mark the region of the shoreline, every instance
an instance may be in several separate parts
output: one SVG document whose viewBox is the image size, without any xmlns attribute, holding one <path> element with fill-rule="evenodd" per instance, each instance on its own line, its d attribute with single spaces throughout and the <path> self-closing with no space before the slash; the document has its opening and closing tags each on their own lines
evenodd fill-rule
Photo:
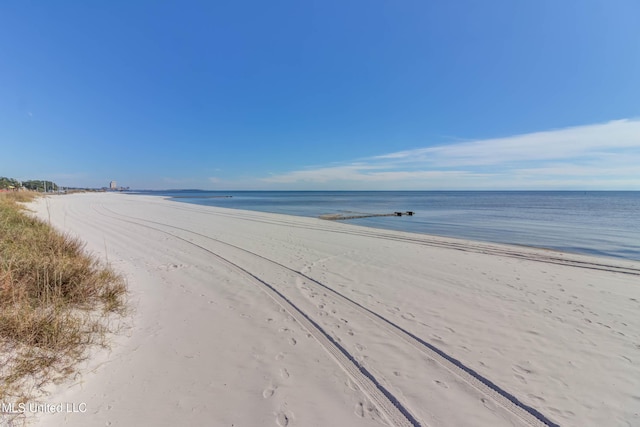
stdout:
<svg viewBox="0 0 640 427">
<path fill-rule="evenodd" d="M 633 408 L 640 368 L 638 364 L 640 289 L 636 286 L 639 262 L 381 229 L 309 218 L 181 203 L 152 196 L 125 197 L 110 194 L 49 197 L 51 224 L 80 236 L 91 250 L 127 276 L 137 309 L 129 336 L 117 337 L 111 354 L 98 355 L 75 386 L 64 385 L 54 390 L 49 402 L 87 403 L 92 418 L 79 414 L 41 416 L 41 425 L 79 425 L 109 423 L 171 425 L 175 422 L 198 424 L 378 425 L 381 420 L 398 424 L 397 415 L 385 410 L 384 398 L 397 403 L 421 425 L 509 425 L 520 422 L 501 409 L 500 399 L 474 387 L 460 375 L 424 361 L 435 360 L 403 335 L 403 330 L 446 354 L 559 425 L 596 425 L 639 421 Z M 384 396 L 376 398 L 370 384 L 351 367 L 364 367 Z M 330 348 L 343 349 L 346 361 L 336 363 Z M 40 217 L 48 215 L 44 201 L 36 206 Z M 400 329 L 388 329 L 375 315 L 387 320 Z M 266 284 L 277 293 L 270 296 Z"/>
<path fill-rule="evenodd" d="M 608 229 L 615 238 L 607 241 L 607 234 L 595 235 L 590 239 L 576 238 L 584 233 L 588 233 L 594 228 L 589 228 L 584 225 L 578 225 L 584 230 L 574 229 L 575 235 L 556 235 L 545 229 L 558 226 L 555 222 L 532 224 L 533 228 L 521 228 L 517 225 L 507 227 L 509 231 L 505 232 L 496 224 L 488 228 L 478 224 L 468 226 L 455 222 L 451 224 L 443 223 L 441 218 L 427 221 L 423 215 L 428 211 L 432 214 L 437 212 L 411 205 L 393 206 L 377 209 L 365 209 L 368 213 L 361 213 L 362 207 L 356 209 L 363 217 L 348 220 L 355 225 L 390 230 L 490 243 L 524 246 L 592 256 L 635 261 L 640 261 L 640 254 L 628 237 L 621 238 L 622 230 Z M 336 211 L 333 205 L 329 212 L 315 211 L 304 212 L 294 209 L 279 209 L 273 208 L 264 210 L 259 207 L 247 209 L 240 206 L 229 207 L 204 204 L 195 199 L 202 199 L 202 196 L 194 196 L 192 201 L 184 201 L 191 196 L 185 195 L 162 194 L 165 192 L 159 192 L 151 196 L 169 199 L 174 198 L 182 203 L 231 209 L 298 216 L 310 218 L 319 218 L 343 215 L 341 210 Z M 410 220 L 406 225 L 395 218 L 390 222 L 374 217 L 386 216 L 380 214 L 393 211 L 401 207 L 416 210 L 418 224 Z M 471 192 L 503 195 L 511 193 L 526 194 L 581 194 L 585 192 L 522 192 L 501 192 Z M 295 193 L 306 194 L 310 192 L 250 192 L 234 192 L 234 197 L 247 193 L 282 194 Z M 369 192 L 391 194 L 408 192 Z M 591 193 L 613 193 L 617 194 L 626 192 L 587 192 Z M 321 194 L 334 194 L 339 192 L 322 192 L 315 192 Z M 462 234 L 457 229 L 461 227 L 467 232 Z M 430 194 L 439 192 L 425 192 L 412 192 Z M 536 237 L 539 233 L 547 239 Z M 440 192 L 442 195 L 456 192 Z M 572 227 L 569 223 L 560 223 Z M 454 199 L 451 203 L 457 203 Z M 490 216 L 487 220 L 492 221 Z"/>
<path fill-rule="evenodd" d="M 560 249 L 552 247 L 537 246 L 529 244 L 524 244 L 485 240 L 477 240 L 469 238 L 439 234 L 414 231 L 408 231 L 378 227 L 371 225 L 358 224 L 349 220 L 340 222 L 350 226 L 380 231 L 384 231 L 434 239 L 439 239 L 443 241 L 453 241 L 463 245 L 468 243 L 474 246 L 492 246 L 516 249 L 528 249 L 536 251 L 549 252 L 570 257 L 593 259 L 596 264 L 598 259 L 606 260 L 610 262 L 629 263 L 632 265 L 640 265 L 640 259 L 625 258 L 601 253 L 573 251 Z M 297 218 L 327 220 L 323 215 L 317 216 L 309 216 L 275 212 L 215 206 L 183 201 L 176 197 L 170 196 L 150 196 L 153 197 L 159 197 L 166 201 L 227 211 L 232 215 L 235 211 L 247 214 L 256 213 Z M 373 216 L 394 216 L 396 215 L 385 214 L 381 215 L 375 214 Z"/>
</svg>

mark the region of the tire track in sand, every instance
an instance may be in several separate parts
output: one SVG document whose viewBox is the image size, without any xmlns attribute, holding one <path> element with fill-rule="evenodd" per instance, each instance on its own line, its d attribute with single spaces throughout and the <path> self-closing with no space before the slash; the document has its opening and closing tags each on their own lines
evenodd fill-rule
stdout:
<svg viewBox="0 0 640 427">
<path fill-rule="evenodd" d="M 237 271 L 257 286 L 293 317 L 320 345 L 324 350 L 328 352 L 337 363 L 358 386 L 361 390 L 377 408 L 391 426 L 400 427 L 419 427 L 423 425 L 364 367 L 357 362 L 354 357 L 317 323 L 294 304 L 284 295 L 263 279 L 246 269 L 203 246 L 164 230 L 144 224 L 104 214 L 93 208 L 99 214 L 120 221 L 151 229 L 171 236 L 208 253 Z M 114 212 L 103 206 L 102 208 L 116 215 L 125 216 Z M 172 227 L 166 224 L 161 225 Z"/>
<path fill-rule="evenodd" d="M 120 214 L 102 206 L 102 208 L 115 215 L 129 218 L 144 222 L 179 230 L 211 240 L 247 253 L 293 273 L 305 279 L 325 291 L 329 291 L 341 301 L 350 307 L 354 308 L 379 325 L 391 334 L 438 363 L 441 367 L 471 386 L 484 396 L 489 398 L 502 408 L 532 427 L 542 426 L 559 427 L 558 425 L 534 408 L 522 402 L 516 397 L 477 372 L 433 345 L 352 299 L 317 280 L 303 273 L 271 259 L 243 248 L 191 230 L 141 218 Z M 193 242 L 169 232 L 162 230 L 158 230 L 175 237 L 193 244 Z M 133 222 L 122 219 L 111 217 L 126 222 Z M 135 223 L 139 225 L 149 227 L 143 224 Z"/>
</svg>

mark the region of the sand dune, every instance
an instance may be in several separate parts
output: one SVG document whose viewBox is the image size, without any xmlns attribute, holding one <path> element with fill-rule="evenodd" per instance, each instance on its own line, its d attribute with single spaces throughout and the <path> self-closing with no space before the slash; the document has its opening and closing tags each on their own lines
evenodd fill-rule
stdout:
<svg viewBox="0 0 640 427">
<path fill-rule="evenodd" d="M 86 241 L 87 247 L 127 277 L 135 308 L 128 331 L 115 339 L 111 352 L 97 352 L 76 380 L 51 390 L 46 402 L 86 403 L 86 413 L 38 414 L 42 426 L 135 425 L 288 426 L 539 426 L 640 426 L 640 263 L 375 229 L 308 218 L 191 205 L 148 196 L 113 194 L 79 194 L 42 199 L 33 206 L 38 216 Z"/>
</svg>

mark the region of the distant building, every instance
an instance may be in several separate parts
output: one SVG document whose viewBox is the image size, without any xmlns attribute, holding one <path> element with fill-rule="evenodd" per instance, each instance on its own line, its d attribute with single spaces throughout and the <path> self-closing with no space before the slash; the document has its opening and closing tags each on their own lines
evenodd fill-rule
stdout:
<svg viewBox="0 0 640 427">
<path fill-rule="evenodd" d="M 112 190 L 116 190 L 117 188 L 117 182 L 115 181 L 111 181 L 110 184 L 109 188 Z"/>
</svg>

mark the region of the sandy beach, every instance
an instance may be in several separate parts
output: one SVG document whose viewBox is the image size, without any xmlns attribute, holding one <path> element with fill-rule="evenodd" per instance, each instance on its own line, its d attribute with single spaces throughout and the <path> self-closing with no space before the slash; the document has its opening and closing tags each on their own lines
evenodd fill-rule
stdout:
<svg viewBox="0 0 640 427">
<path fill-rule="evenodd" d="M 318 219 L 193 205 L 150 196 L 105 193 L 46 197 L 31 205 L 37 216 L 87 242 L 87 248 L 125 276 L 131 292 L 131 324 L 113 339 L 111 351 L 97 351 L 74 380 L 50 389 L 43 402 L 84 404 L 85 412 L 37 415 L 37 426 L 269 426 L 640 426 L 640 262 L 584 256 L 539 249 L 485 243 L 361 227 Z"/>
</svg>

